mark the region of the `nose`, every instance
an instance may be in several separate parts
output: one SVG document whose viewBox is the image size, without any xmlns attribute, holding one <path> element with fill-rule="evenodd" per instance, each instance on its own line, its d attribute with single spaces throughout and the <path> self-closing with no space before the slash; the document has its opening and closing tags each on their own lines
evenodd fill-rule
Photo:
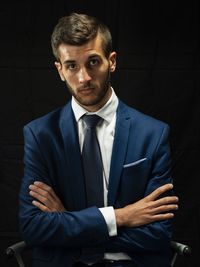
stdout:
<svg viewBox="0 0 200 267">
<path fill-rule="evenodd" d="M 79 83 L 83 84 L 89 82 L 91 79 L 91 77 L 88 72 L 86 68 L 81 68 L 79 71 L 78 75 Z"/>
</svg>

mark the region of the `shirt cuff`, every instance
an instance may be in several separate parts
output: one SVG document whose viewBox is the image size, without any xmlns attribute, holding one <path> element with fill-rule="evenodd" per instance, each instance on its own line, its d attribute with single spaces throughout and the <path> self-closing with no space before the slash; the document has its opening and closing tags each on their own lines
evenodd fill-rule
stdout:
<svg viewBox="0 0 200 267">
<path fill-rule="evenodd" d="M 107 207 L 99 208 L 99 209 L 101 212 L 106 222 L 108 229 L 109 236 L 116 236 L 117 234 L 117 230 L 116 219 L 114 210 L 112 206 Z"/>
</svg>

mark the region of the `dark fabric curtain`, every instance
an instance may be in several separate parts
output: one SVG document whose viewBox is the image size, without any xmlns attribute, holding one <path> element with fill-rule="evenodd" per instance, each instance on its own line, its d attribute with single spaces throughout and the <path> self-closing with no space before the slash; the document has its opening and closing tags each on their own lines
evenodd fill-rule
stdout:
<svg viewBox="0 0 200 267">
<path fill-rule="evenodd" d="M 75 12 L 86 13 L 97 17 L 108 25 L 113 35 L 114 47 L 118 54 L 116 73 L 112 77 L 112 84 L 118 96 L 128 104 L 144 112 L 168 123 L 171 128 L 170 140 L 171 144 L 173 173 L 175 188 L 175 193 L 180 197 L 180 206 L 174 221 L 174 239 L 189 244 L 193 250 L 193 256 L 189 259 L 178 259 L 178 266 L 199 266 L 198 259 L 200 236 L 200 190 L 198 186 L 200 177 L 200 129 L 199 125 L 200 109 L 200 95 L 199 91 L 200 75 L 199 32 L 199 1 L 191 1 L 186 3 L 177 1 L 141 1 L 116 0 L 112 1 L 74 0 L 44 1 L 9 0 L 0 2 L 0 79 L 1 83 L 0 96 L 0 206 L 1 213 L 0 226 L 0 266 L 15 266 L 13 261 L 6 261 L 3 255 L 3 250 L 13 242 L 20 240 L 17 215 L 18 209 L 18 195 L 23 172 L 23 138 L 22 129 L 26 123 L 44 114 L 65 103 L 70 97 L 65 86 L 60 80 L 54 66 L 54 59 L 51 52 L 50 41 L 50 35 L 59 17 Z"/>
</svg>

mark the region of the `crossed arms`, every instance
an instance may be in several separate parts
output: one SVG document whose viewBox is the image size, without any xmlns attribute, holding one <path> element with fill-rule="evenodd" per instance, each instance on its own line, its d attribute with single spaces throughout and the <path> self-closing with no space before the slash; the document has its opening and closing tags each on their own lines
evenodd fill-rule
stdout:
<svg viewBox="0 0 200 267">
<path fill-rule="evenodd" d="M 48 174 L 42 163 L 43 161 L 38 143 L 33 133 L 32 133 L 28 127 L 25 131 L 25 176 L 22 184 L 20 196 L 20 225 L 23 236 L 27 243 L 32 245 L 47 246 L 65 246 L 73 249 L 83 247 L 97 246 L 104 249 L 107 252 L 127 252 L 142 251 L 151 249 L 156 251 L 164 249 L 169 241 L 171 233 L 171 219 L 174 215 L 173 213 L 177 208 L 178 197 L 174 196 L 159 197 L 164 193 L 171 190 L 173 186 L 169 183 L 170 179 L 166 178 L 164 173 L 162 179 L 167 182 L 165 184 L 146 196 L 142 199 L 130 205 L 114 210 L 118 232 L 117 236 L 113 237 L 109 237 L 107 226 L 102 214 L 97 207 L 93 207 L 77 211 L 68 211 L 65 207 L 58 195 L 54 192 L 53 186 L 47 185 L 48 178 Z M 47 177 L 42 181 L 36 181 L 35 177 Z M 169 175 L 167 169 L 165 174 Z M 92 238 L 87 238 L 89 234 Z M 158 165 L 162 165 L 161 161 Z"/>
<path fill-rule="evenodd" d="M 115 209 L 116 222 L 118 227 L 123 227 L 121 226 L 130 227 L 139 227 L 151 223 L 163 220 L 167 220 L 174 217 L 173 211 L 178 209 L 178 204 L 177 206 L 178 198 L 175 196 L 170 196 L 159 198 L 159 196 L 163 194 L 167 191 L 173 188 L 173 184 L 165 184 L 157 189 L 147 196 L 140 200 L 134 203 L 119 209 Z M 35 200 L 32 201 L 32 204 L 37 207 L 43 212 L 62 212 L 66 211 L 66 210 L 62 203 L 51 187 L 40 181 L 37 181 L 29 186 L 30 191 L 29 193 Z"/>
</svg>

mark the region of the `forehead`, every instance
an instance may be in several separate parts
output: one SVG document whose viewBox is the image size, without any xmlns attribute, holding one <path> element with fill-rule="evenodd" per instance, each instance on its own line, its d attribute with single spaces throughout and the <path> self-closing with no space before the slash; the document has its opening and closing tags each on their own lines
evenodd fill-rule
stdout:
<svg viewBox="0 0 200 267">
<path fill-rule="evenodd" d="M 79 46 L 65 44 L 61 44 L 58 48 L 59 58 L 60 56 L 60 61 L 63 62 L 67 60 L 72 60 L 77 61 L 82 59 L 87 58 L 92 55 L 97 55 L 101 57 L 105 57 L 104 54 L 104 52 L 102 46 L 102 39 L 99 33 L 95 38 L 84 44 Z"/>
</svg>

